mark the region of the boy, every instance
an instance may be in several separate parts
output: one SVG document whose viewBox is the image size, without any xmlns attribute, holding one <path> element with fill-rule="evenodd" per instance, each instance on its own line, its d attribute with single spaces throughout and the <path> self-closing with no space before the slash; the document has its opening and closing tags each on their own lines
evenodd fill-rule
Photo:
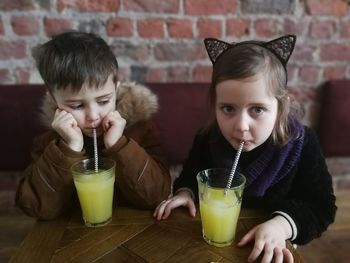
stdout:
<svg viewBox="0 0 350 263">
<path fill-rule="evenodd" d="M 161 157 L 161 151 L 156 129 L 150 118 L 157 110 L 157 98 L 148 88 L 138 85 L 128 83 L 120 84 L 117 80 L 118 63 L 113 53 L 105 41 L 94 34 L 78 32 L 66 32 L 56 36 L 51 40 L 40 46 L 35 51 L 35 57 L 38 69 L 48 89 L 42 109 L 45 123 L 51 125 L 52 129 L 34 140 L 34 148 L 32 152 L 32 162 L 26 169 L 17 189 L 16 202 L 27 214 L 42 219 L 52 219 L 60 215 L 65 208 L 70 205 L 72 199 L 77 197 L 70 170 L 71 165 L 76 161 L 93 157 L 93 141 L 92 136 L 94 127 L 97 133 L 99 154 L 116 161 L 116 199 L 120 202 L 124 202 L 141 208 L 150 209 L 155 207 L 158 203 L 169 195 L 171 186 L 171 179 L 167 167 Z"/>
</svg>

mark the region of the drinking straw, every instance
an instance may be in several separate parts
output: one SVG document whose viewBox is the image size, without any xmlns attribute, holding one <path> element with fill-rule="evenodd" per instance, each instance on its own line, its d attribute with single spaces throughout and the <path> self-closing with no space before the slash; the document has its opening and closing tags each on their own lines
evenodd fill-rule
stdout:
<svg viewBox="0 0 350 263">
<path fill-rule="evenodd" d="M 93 136 L 94 152 L 94 163 L 95 173 L 99 172 L 98 171 L 98 155 L 97 140 L 96 130 L 94 127 L 93 132 Z"/>
<path fill-rule="evenodd" d="M 238 148 L 234 162 L 230 173 L 229 179 L 227 183 L 226 189 L 225 188 L 225 192 L 226 194 L 226 190 L 229 189 L 231 186 L 235 173 L 239 159 L 241 153 L 244 145 L 244 141 L 243 140 L 240 144 L 239 148 Z"/>
</svg>

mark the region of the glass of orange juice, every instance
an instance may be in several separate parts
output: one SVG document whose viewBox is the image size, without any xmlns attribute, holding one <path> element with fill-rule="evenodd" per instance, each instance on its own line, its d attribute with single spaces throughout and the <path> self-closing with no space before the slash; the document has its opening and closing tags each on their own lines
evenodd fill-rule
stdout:
<svg viewBox="0 0 350 263">
<path fill-rule="evenodd" d="M 73 164 L 71 168 L 72 175 L 79 199 L 85 225 L 89 227 L 97 227 L 106 225 L 111 221 L 112 217 L 113 200 L 115 176 L 115 163 L 113 160 L 105 158 L 100 158 L 98 164 L 98 169 L 96 172 L 94 159 L 86 159 Z"/>
<path fill-rule="evenodd" d="M 246 180 L 242 174 L 238 173 L 235 174 L 232 181 L 231 188 L 225 189 L 230 175 L 230 170 L 221 168 L 214 168 L 201 171 L 197 174 L 197 178 L 199 194 L 200 211 L 202 224 L 202 231 L 204 240 L 209 244 L 219 247 L 229 246 L 235 238 L 236 228 L 240 211 L 243 191 Z"/>
</svg>

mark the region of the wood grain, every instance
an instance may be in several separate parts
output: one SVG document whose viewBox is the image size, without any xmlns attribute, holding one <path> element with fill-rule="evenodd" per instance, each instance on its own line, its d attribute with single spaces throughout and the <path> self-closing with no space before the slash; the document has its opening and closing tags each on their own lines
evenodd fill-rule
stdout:
<svg viewBox="0 0 350 263">
<path fill-rule="evenodd" d="M 237 228 L 236 241 L 231 246 L 220 248 L 208 245 L 202 238 L 200 215 L 194 218 L 190 217 L 185 209 L 175 209 L 168 220 L 158 221 L 154 220 L 150 211 L 139 210 L 126 207 L 117 207 L 113 214 L 112 222 L 105 227 L 95 228 L 88 228 L 83 225 L 80 212 L 76 212 L 71 215 L 66 215 L 52 221 L 37 221 L 32 229 L 10 261 L 11 262 L 33 262 L 79 262 L 83 263 L 90 262 L 106 263 L 111 262 L 134 262 L 141 263 L 148 262 L 165 263 L 179 262 L 183 263 L 190 262 L 218 262 L 222 263 L 231 262 L 245 262 L 252 248 L 252 244 L 242 248 L 236 247 L 236 243 L 250 228 L 266 219 L 266 215 L 260 211 L 248 210 L 242 210 Z M 295 263 L 303 262 L 301 257 L 296 250 L 289 246 L 294 256 Z"/>
</svg>

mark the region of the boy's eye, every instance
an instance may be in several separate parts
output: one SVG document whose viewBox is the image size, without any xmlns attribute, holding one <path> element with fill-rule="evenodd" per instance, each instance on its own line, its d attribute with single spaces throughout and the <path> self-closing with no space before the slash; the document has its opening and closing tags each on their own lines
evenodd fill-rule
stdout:
<svg viewBox="0 0 350 263">
<path fill-rule="evenodd" d="M 98 104 L 103 105 L 105 105 L 109 103 L 110 101 L 110 99 L 106 100 L 102 100 L 98 102 Z"/>
<path fill-rule="evenodd" d="M 78 104 L 76 105 L 69 105 L 70 108 L 74 110 L 82 109 L 83 108 L 83 104 Z"/>
</svg>

